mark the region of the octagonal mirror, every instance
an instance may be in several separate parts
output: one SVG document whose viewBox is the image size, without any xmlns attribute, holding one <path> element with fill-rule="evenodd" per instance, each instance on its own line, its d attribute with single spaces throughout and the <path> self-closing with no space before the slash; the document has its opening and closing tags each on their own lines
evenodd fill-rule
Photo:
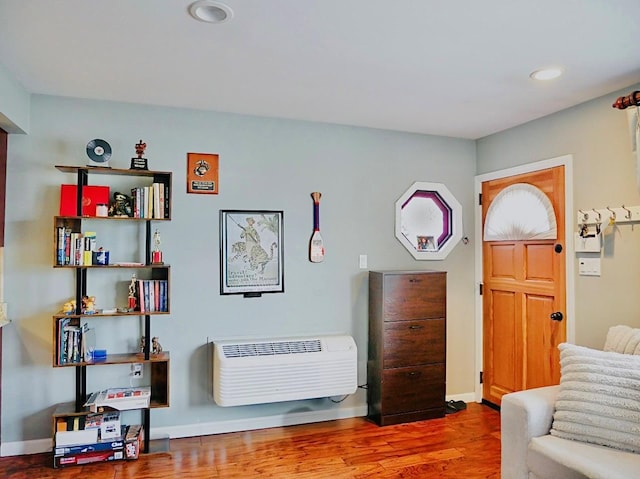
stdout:
<svg viewBox="0 0 640 479">
<path fill-rule="evenodd" d="M 462 237 L 462 209 L 460 204 L 444 184 L 425 182 L 415 182 L 397 201 L 395 207 L 395 233 L 396 237 L 416 260 L 444 260 L 450 252 Z"/>
</svg>

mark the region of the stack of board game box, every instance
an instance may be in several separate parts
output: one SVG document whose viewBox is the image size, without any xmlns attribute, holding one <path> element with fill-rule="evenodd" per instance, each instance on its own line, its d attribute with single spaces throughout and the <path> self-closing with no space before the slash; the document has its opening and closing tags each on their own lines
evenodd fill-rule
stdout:
<svg viewBox="0 0 640 479">
<path fill-rule="evenodd" d="M 87 416 L 86 423 L 90 427 L 77 431 L 57 431 L 56 436 L 56 445 L 53 452 L 54 467 L 58 468 L 74 465 L 81 465 L 108 461 L 137 459 L 141 450 L 143 430 L 141 425 L 120 425 L 119 413 L 110 412 L 103 414 L 96 414 Z M 71 432 L 80 432 L 89 431 L 74 438 L 71 436 L 60 433 Z M 101 437 L 103 430 L 107 432 Z M 117 421 L 113 415 L 118 415 Z"/>
</svg>

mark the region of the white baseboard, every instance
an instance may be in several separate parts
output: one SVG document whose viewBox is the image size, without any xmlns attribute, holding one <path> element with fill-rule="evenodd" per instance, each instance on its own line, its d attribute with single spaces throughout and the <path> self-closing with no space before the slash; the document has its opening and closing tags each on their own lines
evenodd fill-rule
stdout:
<svg viewBox="0 0 640 479">
<path fill-rule="evenodd" d="M 180 438 L 251 430 L 302 424 L 357 417 L 366 416 L 367 412 L 367 405 L 363 404 L 356 407 L 303 412 L 281 415 L 260 417 L 176 426 L 160 427 L 152 428 L 150 432 L 151 437 L 161 437 Z M 52 450 L 53 445 L 52 438 L 44 439 L 3 443 L 0 446 L 0 457 L 34 454 L 48 452 Z"/>
<path fill-rule="evenodd" d="M 175 438 L 191 437 L 268 428 L 312 423 L 356 417 L 367 416 L 367 405 L 354 406 L 356 407 L 302 412 L 282 415 L 203 423 L 179 426 L 158 427 L 152 430 L 153 434 Z"/>
<path fill-rule="evenodd" d="M 43 439 L 2 443 L 0 446 L 0 457 L 26 455 L 48 452 L 52 451 L 53 443 L 52 437 L 51 438 Z"/>
<path fill-rule="evenodd" d="M 150 432 L 152 438 L 157 437 L 181 438 L 269 428 L 311 423 L 365 416 L 367 415 L 367 404 L 361 404 L 354 407 L 302 412 L 282 415 L 259 417 L 174 426 L 152 428 Z M 52 451 L 53 442 L 51 438 L 3 443 L 0 446 L 0 457 L 35 454 Z M 475 402 L 475 392 L 445 396 L 447 400 L 461 400 L 465 402 Z"/>
</svg>

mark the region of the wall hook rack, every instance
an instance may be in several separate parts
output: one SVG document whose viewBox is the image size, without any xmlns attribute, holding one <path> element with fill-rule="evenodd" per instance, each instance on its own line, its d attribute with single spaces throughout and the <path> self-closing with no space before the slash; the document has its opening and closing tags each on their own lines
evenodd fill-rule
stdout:
<svg viewBox="0 0 640 479">
<path fill-rule="evenodd" d="M 615 222 L 616 224 L 627 223 L 640 222 L 640 206 L 636 206 L 626 207 L 624 204 L 619 207 L 612 207 L 606 206 L 605 208 L 595 209 L 586 209 L 588 210 L 579 209 L 576 215 L 577 224 L 593 225 L 602 224 L 603 220 Z"/>
</svg>

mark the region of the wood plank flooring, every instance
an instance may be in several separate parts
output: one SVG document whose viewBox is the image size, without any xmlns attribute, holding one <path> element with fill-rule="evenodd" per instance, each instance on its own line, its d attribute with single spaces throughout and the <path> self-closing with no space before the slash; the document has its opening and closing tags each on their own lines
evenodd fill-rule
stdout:
<svg viewBox="0 0 640 479">
<path fill-rule="evenodd" d="M 50 454 L 0 458 L 0 477 L 8 479 L 84 479 L 89 478 L 112 479 L 249 479 L 253 478 L 282 479 L 294 478 L 309 479 L 382 479 L 415 478 L 498 479 L 500 475 L 500 424 L 499 411 L 471 402 L 466 410 L 437 419 L 393 426 L 379 427 L 364 418 L 356 418 L 312 424 L 171 440 L 169 452 L 143 455 L 137 460 L 52 469 Z"/>
</svg>

